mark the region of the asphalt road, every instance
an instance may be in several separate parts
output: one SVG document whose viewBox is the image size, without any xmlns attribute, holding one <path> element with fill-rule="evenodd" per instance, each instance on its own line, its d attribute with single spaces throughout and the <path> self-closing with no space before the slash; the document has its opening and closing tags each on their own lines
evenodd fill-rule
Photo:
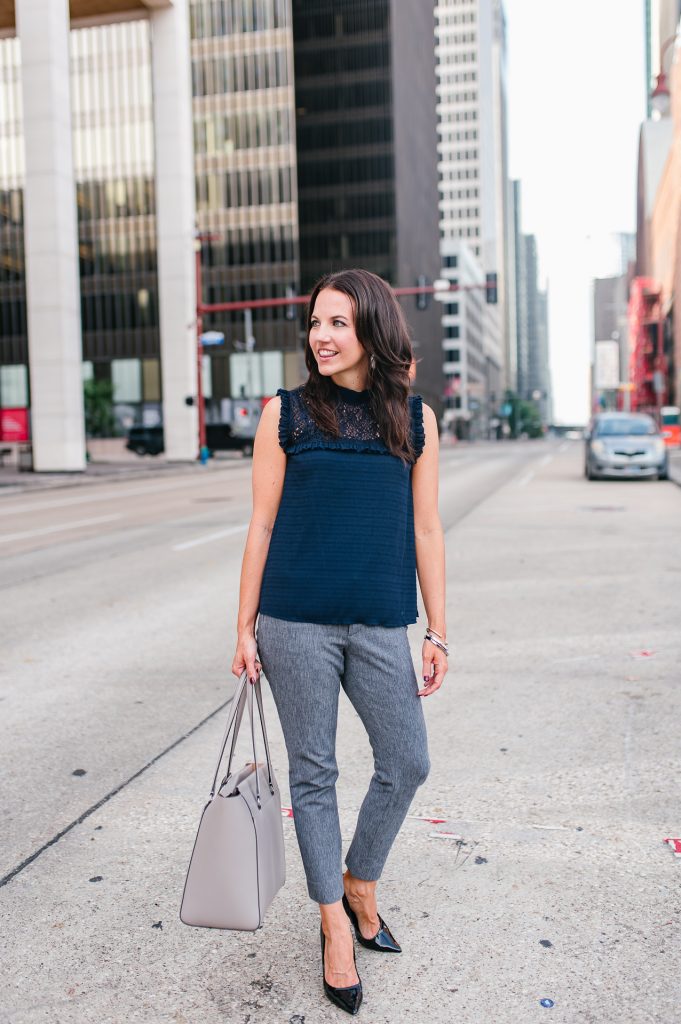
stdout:
<svg viewBox="0 0 681 1024">
<path fill-rule="evenodd" d="M 433 769 L 391 854 L 379 891 L 379 908 L 405 949 L 402 957 L 382 958 L 360 949 L 357 963 L 365 985 L 364 1021 L 484 1021 L 653 1022 L 678 1018 L 680 862 L 661 840 L 681 834 L 678 797 L 679 615 L 681 491 L 670 482 L 585 482 L 580 443 L 539 443 L 463 446 L 442 452 L 440 510 L 447 537 L 448 630 L 454 654 L 444 688 L 426 702 Z M 0 685 L 3 834 L 1 857 L 3 1016 L 11 1024 L 41 1022 L 313 1022 L 339 1019 L 322 995 L 316 911 L 306 894 L 291 820 L 285 820 L 288 880 L 258 934 L 234 934 L 188 929 L 177 918 L 182 885 L 234 683 L 231 674 L 240 564 L 250 509 L 250 463 L 238 461 L 197 472 L 2 496 L 0 534 L 3 641 Z M 339 727 L 339 804 L 347 839 L 371 773 L 370 750 L 354 712 L 344 700 Z M 274 760 L 286 803 L 286 758 L 268 687 L 264 687 Z M 422 625 L 409 627 L 415 663 L 419 669 Z M 447 819 L 439 825 L 418 820 L 417 815 Z"/>
</svg>

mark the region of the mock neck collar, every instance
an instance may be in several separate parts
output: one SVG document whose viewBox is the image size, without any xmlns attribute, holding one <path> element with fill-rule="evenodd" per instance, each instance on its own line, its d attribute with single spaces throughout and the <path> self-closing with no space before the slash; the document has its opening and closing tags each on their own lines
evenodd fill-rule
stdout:
<svg viewBox="0 0 681 1024">
<path fill-rule="evenodd" d="M 338 398 L 351 404 L 368 404 L 370 397 L 370 393 L 369 389 L 358 391 L 339 385 L 331 377 L 329 379 Z"/>
</svg>

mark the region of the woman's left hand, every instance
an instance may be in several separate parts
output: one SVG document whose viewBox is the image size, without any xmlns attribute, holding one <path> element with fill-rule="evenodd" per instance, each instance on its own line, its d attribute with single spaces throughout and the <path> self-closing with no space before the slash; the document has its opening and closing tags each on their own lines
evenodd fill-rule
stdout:
<svg viewBox="0 0 681 1024">
<path fill-rule="evenodd" d="M 426 685 L 418 691 L 418 696 L 427 696 L 439 689 L 448 670 L 448 663 L 446 654 L 439 647 L 424 639 L 422 652 L 423 670 L 422 674 Z"/>
</svg>

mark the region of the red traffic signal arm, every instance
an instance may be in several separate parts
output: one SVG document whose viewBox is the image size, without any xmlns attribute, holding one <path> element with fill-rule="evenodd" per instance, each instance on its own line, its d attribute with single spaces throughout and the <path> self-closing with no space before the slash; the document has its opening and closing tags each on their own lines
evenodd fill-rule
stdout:
<svg viewBox="0 0 681 1024">
<path fill-rule="evenodd" d="M 230 311 L 242 311 L 249 308 L 264 308 L 294 305 L 303 305 L 309 302 L 310 295 L 259 299 L 218 303 L 197 303 L 197 309 L 200 314 L 205 314 Z M 392 289 L 396 296 L 409 296 L 421 294 L 433 294 L 437 292 L 443 294 L 445 290 L 431 285 L 427 286 L 400 287 Z M 462 291 L 485 290 L 493 290 L 497 286 L 491 283 L 481 283 L 466 285 L 452 285 L 446 290 L 453 293 Z"/>
</svg>

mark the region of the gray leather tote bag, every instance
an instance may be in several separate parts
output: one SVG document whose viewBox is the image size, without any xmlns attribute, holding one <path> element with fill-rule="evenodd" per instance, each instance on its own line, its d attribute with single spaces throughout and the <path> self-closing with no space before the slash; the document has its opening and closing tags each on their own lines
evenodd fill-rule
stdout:
<svg viewBox="0 0 681 1024">
<path fill-rule="evenodd" d="M 285 881 L 285 861 L 280 794 L 273 772 L 265 724 L 260 679 L 252 685 L 244 671 L 230 706 L 230 713 L 208 801 L 203 810 L 186 878 L 180 910 L 180 920 L 187 925 L 224 929 L 253 931 L 262 926 L 267 908 Z M 245 705 L 248 709 L 254 760 L 233 773 L 231 767 Z M 255 742 L 253 691 L 256 697 L 266 754 L 266 763 L 258 763 Z M 230 733 L 232 738 L 226 773 L 218 788 L 217 781 Z"/>
</svg>

